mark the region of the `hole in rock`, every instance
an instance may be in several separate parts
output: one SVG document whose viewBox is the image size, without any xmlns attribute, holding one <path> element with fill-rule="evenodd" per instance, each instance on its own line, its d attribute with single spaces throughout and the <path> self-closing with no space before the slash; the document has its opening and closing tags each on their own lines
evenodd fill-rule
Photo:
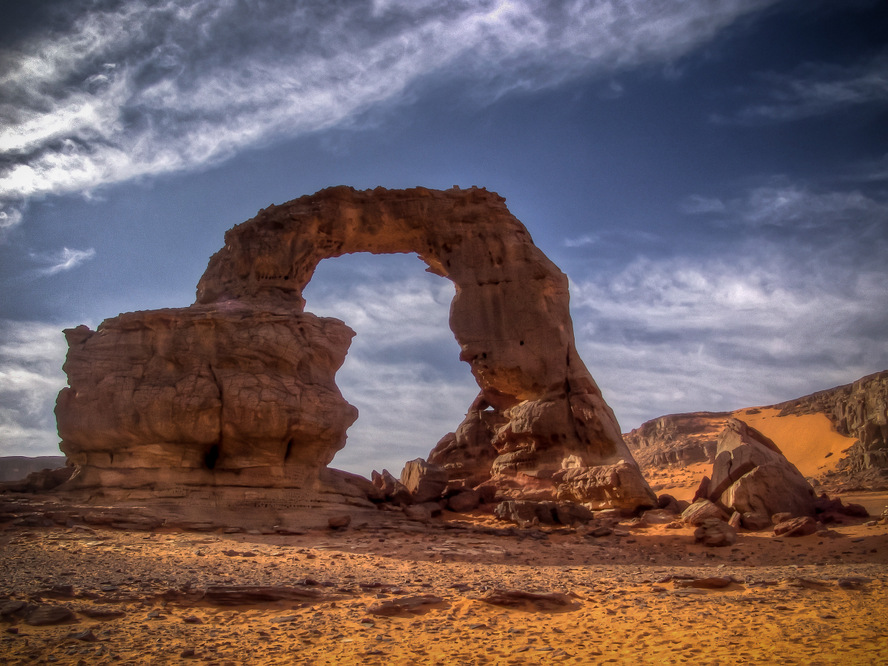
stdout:
<svg viewBox="0 0 888 666">
<path fill-rule="evenodd" d="M 218 444 L 213 444 L 209 449 L 204 456 L 204 463 L 207 468 L 211 470 L 215 467 L 220 455 L 220 448 Z"/>
<path fill-rule="evenodd" d="M 459 347 L 449 327 L 449 307 L 456 291 L 451 281 L 426 272 L 426 264 L 414 254 L 385 254 L 356 253 L 322 261 L 304 292 L 307 312 L 340 319 L 356 332 L 344 364 L 337 373 L 336 382 L 345 399 L 360 410 L 358 419 L 348 431 L 347 443 L 329 466 L 370 477 L 370 471 L 387 469 L 397 477 L 407 459 L 426 458 L 441 436 L 458 428 L 479 390 L 466 363 L 459 361 Z"/>
</svg>

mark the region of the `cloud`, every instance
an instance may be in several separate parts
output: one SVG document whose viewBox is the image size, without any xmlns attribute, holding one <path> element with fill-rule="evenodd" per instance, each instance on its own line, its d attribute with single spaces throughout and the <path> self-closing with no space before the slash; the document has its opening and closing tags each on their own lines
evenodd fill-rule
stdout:
<svg viewBox="0 0 888 666">
<path fill-rule="evenodd" d="M 755 124 L 765 122 L 784 122 L 825 115 L 857 106 L 888 103 L 888 55 L 879 54 L 867 60 L 845 68 L 830 64 L 806 64 L 791 74 L 768 73 L 760 75 L 760 82 L 766 89 L 756 94 L 765 98 L 762 102 L 745 106 L 732 115 L 714 115 L 713 122 L 726 123 Z"/>
<path fill-rule="evenodd" d="M 693 50 L 743 15 L 757 10 L 774 0 L 715 0 L 705 3 L 649 3 L 636 0 L 601 0 L 555 5 L 534 0 L 495 0 L 447 3 L 386 1 L 335 3 L 320 0 L 289 5 L 268 2 L 240 3 L 233 0 L 166 0 L 162 2 L 64 3 L 68 26 L 8 47 L 0 55 L 0 227 L 18 224 L 22 205 L 32 197 L 73 192 L 86 193 L 103 185 L 212 164 L 242 149 L 335 126 L 347 126 L 375 105 L 400 103 L 409 87 L 433 76 L 466 81 L 467 95 L 489 99 L 514 91 L 543 89 L 588 72 L 612 72 L 650 62 L 669 62 Z"/>
<path fill-rule="evenodd" d="M 585 234 L 575 238 L 568 238 L 563 241 L 563 246 L 570 248 L 578 248 L 596 244 L 600 239 L 600 234 Z"/>
<path fill-rule="evenodd" d="M 452 282 L 424 272 L 425 265 L 414 255 L 375 256 L 360 254 L 325 260 L 319 266 L 305 293 L 307 311 L 341 319 L 358 333 L 335 380 L 345 398 L 359 409 L 359 420 L 349 429 L 347 445 L 336 457 L 331 466 L 369 476 L 371 467 L 385 467 L 397 475 L 406 460 L 426 456 L 440 438 L 458 427 L 479 390 L 466 363 L 459 361 L 459 347 L 449 327 L 449 307 L 455 292 Z"/>
<path fill-rule="evenodd" d="M 721 213 L 726 210 L 725 204 L 718 198 L 705 197 L 700 195 L 691 195 L 684 200 L 681 205 L 681 210 L 688 214 L 704 214 Z"/>
<path fill-rule="evenodd" d="M 687 197 L 679 206 L 684 213 L 695 215 L 713 215 L 735 223 L 739 223 L 752 227 L 785 227 L 799 230 L 829 227 L 844 229 L 877 225 L 888 230 L 888 201 L 882 192 L 866 193 L 858 189 L 825 189 L 817 190 L 803 183 L 779 182 L 752 188 L 739 197 L 723 200 L 719 198 L 694 195 Z"/>
<path fill-rule="evenodd" d="M 91 259 L 95 256 L 95 249 L 91 248 L 83 250 L 70 249 L 66 247 L 59 252 L 52 255 L 48 255 L 40 257 L 35 257 L 40 261 L 50 265 L 38 270 L 38 275 L 49 276 L 54 275 L 58 273 L 71 270 Z"/>
<path fill-rule="evenodd" d="M 53 410 L 56 396 L 65 383 L 65 376 L 61 369 L 67 349 L 61 326 L 42 323 L 0 320 L 0 413 L 0 455 L 59 455 Z"/>
<path fill-rule="evenodd" d="M 818 253 L 799 246 L 789 254 L 759 241 L 705 258 L 676 257 L 658 260 L 639 258 L 614 275 L 592 277 L 572 284 L 572 300 L 578 348 L 626 431 L 662 414 L 689 411 L 731 409 L 785 400 L 830 387 L 888 367 L 883 331 L 888 325 L 888 268 L 878 263 L 855 270 L 831 264 L 828 249 Z"/>
</svg>

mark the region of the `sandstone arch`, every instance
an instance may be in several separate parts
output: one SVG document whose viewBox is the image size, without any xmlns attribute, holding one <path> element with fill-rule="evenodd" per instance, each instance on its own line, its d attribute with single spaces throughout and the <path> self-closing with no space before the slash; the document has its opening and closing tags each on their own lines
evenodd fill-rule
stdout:
<svg viewBox="0 0 888 666">
<path fill-rule="evenodd" d="M 617 422 L 576 351 L 570 315 L 567 278 L 533 243 L 527 230 L 508 210 L 502 197 L 482 189 L 361 191 L 339 186 L 263 210 L 254 218 L 229 230 L 198 284 L 196 304 L 187 308 L 125 314 L 103 323 L 95 333 L 83 327 L 67 331 L 70 349 L 66 366 L 70 387 L 61 392 L 56 410 L 63 449 L 80 468 L 80 485 L 137 488 L 147 483 L 201 487 L 272 487 L 297 489 L 306 494 L 347 490 L 325 470 L 357 415 L 335 387 L 334 374 L 343 361 L 353 332 L 342 322 L 305 313 L 302 292 L 321 260 L 353 252 L 393 253 L 416 252 L 432 272 L 453 281 L 457 291 L 450 310 L 450 326 L 480 390 L 462 425 L 436 445 L 430 459 L 446 466 L 452 478 L 474 486 L 492 478 L 501 495 L 557 496 L 632 509 L 655 500 L 622 440 Z"/>
</svg>

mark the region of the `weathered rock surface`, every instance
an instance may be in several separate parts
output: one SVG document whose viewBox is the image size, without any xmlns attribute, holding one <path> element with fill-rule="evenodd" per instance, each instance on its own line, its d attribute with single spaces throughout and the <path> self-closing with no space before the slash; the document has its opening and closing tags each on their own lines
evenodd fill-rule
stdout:
<svg viewBox="0 0 888 666">
<path fill-rule="evenodd" d="M 79 487 L 135 488 L 155 485 L 303 487 L 312 472 L 326 466 L 345 443 L 345 431 L 357 418 L 357 410 L 342 398 L 333 377 L 343 361 L 353 332 L 337 320 L 242 302 L 123 314 L 102 323 L 94 333 L 83 326 L 65 331 L 70 348 L 64 368 L 70 385 L 59 394 L 56 410 L 62 449 L 80 472 L 73 479 Z"/>
<path fill-rule="evenodd" d="M 771 440 L 741 421 L 730 418 L 720 437 L 708 491 L 710 500 L 730 512 L 772 515 L 778 512 L 787 512 L 795 516 L 813 515 L 815 511 L 815 495 L 812 487 L 795 467 L 785 457 Z"/>
<path fill-rule="evenodd" d="M 409 493 L 414 503 L 421 503 L 440 499 L 446 488 L 448 480 L 447 472 L 443 467 L 428 462 L 421 458 L 417 458 L 406 463 L 401 473 L 400 482 Z"/>
<path fill-rule="evenodd" d="M 695 541 L 709 547 L 723 547 L 733 545 L 737 540 L 738 536 L 736 530 L 727 523 L 718 519 L 708 519 L 703 522 L 695 531 L 694 535 Z"/>
<path fill-rule="evenodd" d="M 646 422 L 637 428 L 624 435 L 624 440 L 641 468 L 659 468 L 671 465 L 681 465 L 701 462 L 708 463 L 713 462 L 717 446 L 718 437 L 731 415 L 727 412 L 695 412 L 662 416 Z"/>
<path fill-rule="evenodd" d="M 717 519 L 715 520 L 727 521 L 729 518 L 728 514 L 721 508 L 710 500 L 704 498 L 696 501 L 684 510 L 681 515 L 681 519 L 686 523 L 692 525 L 701 525 L 708 520 Z"/>
<path fill-rule="evenodd" d="M 305 313 L 302 292 L 320 260 L 353 252 L 417 253 L 433 273 L 450 279 L 456 287 L 449 323 L 481 391 L 461 425 L 428 456 L 467 488 L 492 479 L 497 487 L 521 490 L 531 478 L 536 489 L 552 498 L 563 494 L 627 508 L 652 505 L 656 501 L 622 439 L 617 422 L 576 350 L 569 311 L 567 278 L 533 243 L 525 227 L 509 213 L 502 198 L 483 189 L 361 191 L 338 186 L 267 209 L 225 233 L 225 246 L 211 258 L 192 307 L 123 314 L 105 321 L 94 333 L 85 327 L 66 330 L 70 349 L 65 368 L 71 385 L 60 393 L 56 409 L 63 450 L 78 470 L 68 487 L 164 489 L 187 494 L 189 488 L 264 488 L 301 489 L 303 500 L 324 492 L 330 499 L 366 496 L 379 490 L 325 468 L 343 444 L 357 411 L 345 402 L 333 381 L 354 333 L 342 322 Z M 588 470 L 560 478 L 557 485 L 552 476 L 566 467 Z"/>
<path fill-rule="evenodd" d="M 817 523 L 811 516 L 799 516 L 779 523 L 774 526 L 774 536 L 795 537 L 805 536 L 816 533 L 817 528 Z"/>
</svg>

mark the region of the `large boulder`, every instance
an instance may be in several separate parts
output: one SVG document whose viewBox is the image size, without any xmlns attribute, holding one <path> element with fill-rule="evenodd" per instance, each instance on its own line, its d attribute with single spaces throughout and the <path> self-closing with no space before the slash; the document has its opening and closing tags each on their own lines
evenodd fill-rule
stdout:
<svg viewBox="0 0 888 666">
<path fill-rule="evenodd" d="M 767 516 L 786 511 L 794 516 L 814 515 L 815 510 L 815 492 L 804 477 L 772 441 L 740 420 L 729 419 L 720 437 L 708 490 L 709 499 L 731 513 L 735 511 L 741 514 L 753 513 Z"/>
<path fill-rule="evenodd" d="M 445 491 L 448 481 L 447 471 L 443 467 L 428 462 L 420 457 L 406 463 L 401 473 L 400 482 L 410 494 L 413 502 L 417 504 L 439 499 Z"/>
</svg>

